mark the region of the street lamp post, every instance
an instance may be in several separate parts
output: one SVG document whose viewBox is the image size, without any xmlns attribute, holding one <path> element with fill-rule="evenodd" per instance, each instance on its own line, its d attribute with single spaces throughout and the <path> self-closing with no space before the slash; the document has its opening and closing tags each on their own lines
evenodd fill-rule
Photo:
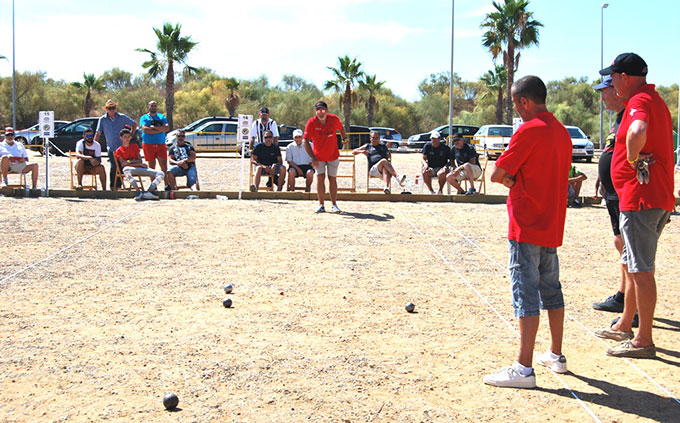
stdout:
<svg viewBox="0 0 680 423">
<path fill-rule="evenodd" d="M 16 64 L 15 53 L 15 4 L 14 0 L 12 2 L 12 127 L 16 129 L 16 69 L 15 62 Z"/>
<path fill-rule="evenodd" d="M 447 138 L 447 145 L 453 134 L 451 133 L 452 129 L 453 100 L 452 94 L 453 92 L 453 76 L 454 72 L 453 68 L 454 62 L 454 27 L 455 5 L 455 0 L 452 0 L 452 7 L 451 30 L 451 46 L 450 69 L 450 75 L 449 98 L 449 135 Z"/>
<path fill-rule="evenodd" d="M 608 7 L 608 3 L 603 3 L 601 6 L 601 62 L 600 69 L 604 69 L 603 62 L 603 21 L 604 9 Z M 600 127 L 599 148 L 602 149 L 603 147 L 603 101 L 600 95 Z"/>
</svg>

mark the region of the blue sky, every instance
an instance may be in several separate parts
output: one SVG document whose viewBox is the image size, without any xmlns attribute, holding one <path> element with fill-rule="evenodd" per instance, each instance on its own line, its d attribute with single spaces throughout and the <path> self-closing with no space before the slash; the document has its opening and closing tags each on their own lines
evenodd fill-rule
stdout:
<svg viewBox="0 0 680 423">
<path fill-rule="evenodd" d="M 409 100 L 420 99 L 416 85 L 430 74 L 449 70 L 450 55 L 451 0 L 340 0 L 321 2 L 310 0 L 262 0 L 251 2 L 192 0 L 161 0 L 102 2 L 67 0 L 56 1 L 16 0 L 16 70 L 46 71 L 49 77 L 69 81 L 81 80 L 83 72 L 98 74 L 117 66 L 138 75 L 146 55 L 133 51 L 138 47 L 155 49 L 155 36 L 151 29 L 166 21 L 183 24 L 182 31 L 200 43 L 190 57 L 189 64 L 213 68 L 219 75 L 248 79 L 266 75 L 271 84 L 278 84 L 283 74 L 296 74 L 320 86 L 332 75 L 325 67 L 337 65 L 337 57 L 346 54 L 359 59 L 368 73 L 375 75 L 397 94 Z M 572 76 L 596 79 L 600 63 L 600 16 L 602 0 L 532 0 L 529 8 L 544 25 L 540 32 L 540 45 L 522 51 L 518 75 L 535 74 L 547 81 Z M 680 2 L 672 0 L 611 0 L 604 12 L 604 57 L 605 67 L 620 52 L 633 51 L 641 55 L 649 65 L 649 82 L 668 86 L 679 82 Z M 474 80 L 493 67 L 491 57 L 481 45 L 482 30 L 478 28 L 486 13 L 492 10 L 491 1 L 457 0 L 455 4 L 454 70 L 466 80 Z M 11 76 L 12 35 L 11 28 L 11 0 L 0 0 L 0 53 L 11 61 L 0 61 L 0 76 Z"/>
</svg>

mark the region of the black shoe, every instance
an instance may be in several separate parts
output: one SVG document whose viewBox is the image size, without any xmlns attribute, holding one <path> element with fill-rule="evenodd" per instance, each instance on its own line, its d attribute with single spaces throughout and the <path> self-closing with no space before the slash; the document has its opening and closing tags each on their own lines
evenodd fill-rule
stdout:
<svg viewBox="0 0 680 423">
<path fill-rule="evenodd" d="M 632 321 L 632 327 L 634 328 L 638 328 L 639 326 L 639 317 L 637 312 L 636 312 Z M 614 318 L 611 324 L 612 325 L 616 324 L 620 319 L 620 317 Z"/>
<path fill-rule="evenodd" d="M 623 312 L 624 304 L 616 301 L 614 294 L 602 302 L 593 303 L 592 307 L 596 310 L 603 311 L 619 313 Z"/>
<path fill-rule="evenodd" d="M 271 188 L 272 186 L 272 181 L 269 179 L 268 178 L 266 185 L 266 187 Z"/>
</svg>

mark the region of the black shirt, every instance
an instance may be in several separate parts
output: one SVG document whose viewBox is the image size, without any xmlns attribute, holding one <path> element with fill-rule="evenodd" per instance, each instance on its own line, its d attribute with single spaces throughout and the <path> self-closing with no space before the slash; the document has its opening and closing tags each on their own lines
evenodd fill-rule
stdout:
<svg viewBox="0 0 680 423">
<path fill-rule="evenodd" d="M 478 156 L 474 147 L 468 143 L 464 143 L 462 149 L 459 149 L 454 146 L 451 150 L 452 152 L 451 158 L 456 162 L 457 166 L 461 166 L 465 163 L 471 162 L 474 157 L 475 161 L 474 165 L 475 164 L 479 165 Z"/>
<path fill-rule="evenodd" d="M 186 143 L 181 146 L 175 145 L 168 151 L 168 155 L 174 157 L 174 160 L 178 162 L 184 160 L 189 159 L 191 151 L 194 151 L 194 147 Z M 190 167 L 195 164 L 192 162 L 186 162 Z"/>
<path fill-rule="evenodd" d="M 270 166 L 278 163 L 277 158 L 282 156 L 280 149 L 278 145 L 272 143 L 272 144 L 268 146 L 263 142 L 256 145 L 253 150 L 252 155 L 257 157 L 257 162 L 264 165 Z"/>
<path fill-rule="evenodd" d="M 445 166 L 448 164 L 451 154 L 451 150 L 446 144 L 442 143 L 436 148 L 433 145 L 431 141 L 425 144 L 421 153 L 426 156 L 428 165 L 431 168 L 440 168 Z"/>
<path fill-rule="evenodd" d="M 388 150 L 385 144 L 379 143 L 376 147 L 369 143 L 366 149 L 369 169 L 381 160 L 388 158 Z"/>
<path fill-rule="evenodd" d="M 611 164 L 616 136 L 624 111 L 621 111 L 617 116 L 615 123 L 606 139 L 606 148 L 603 152 L 598 162 L 598 174 L 603 188 L 605 201 L 617 201 L 619 200 L 612 181 L 611 174 Z"/>
</svg>

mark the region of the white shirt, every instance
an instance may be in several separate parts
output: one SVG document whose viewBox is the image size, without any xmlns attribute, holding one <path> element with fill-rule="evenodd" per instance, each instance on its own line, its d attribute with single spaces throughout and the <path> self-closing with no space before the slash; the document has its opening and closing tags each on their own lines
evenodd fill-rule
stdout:
<svg viewBox="0 0 680 423">
<path fill-rule="evenodd" d="M 11 146 L 7 144 L 6 140 L 3 140 L 0 144 L 0 156 L 20 157 L 28 159 L 28 155 L 26 150 L 23 145 L 19 142 L 15 141 Z"/>
<path fill-rule="evenodd" d="M 91 146 L 87 146 L 89 151 L 90 150 L 94 150 L 94 157 L 96 158 L 100 158 L 101 156 L 101 146 L 98 141 L 94 141 Z M 84 154 L 84 148 L 85 146 L 84 139 L 82 139 L 77 142 L 76 147 L 76 151 L 81 154 Z"/>
<path fill-rule="evenodd" d="M 304 142 L 299 147 L 293 140 L 286 148 L 286 161 L 290 161 L 298 165 L 308 165 L 311 163 L 311 159 L 304 147 Z"/>
<path fill-rule="evenodd" d="M 255 139 L 255 144 L 260 142 L 264 142 L 263 136 L 265 131 L 271 130 L 274 137 L 279 137 L 278 127 L 276 122 L 269 118 L 266 124 L 262 124 L 261 118 L 256 120 L 253 124 L 252 128 L 251 137 Z"/>
</svg>

